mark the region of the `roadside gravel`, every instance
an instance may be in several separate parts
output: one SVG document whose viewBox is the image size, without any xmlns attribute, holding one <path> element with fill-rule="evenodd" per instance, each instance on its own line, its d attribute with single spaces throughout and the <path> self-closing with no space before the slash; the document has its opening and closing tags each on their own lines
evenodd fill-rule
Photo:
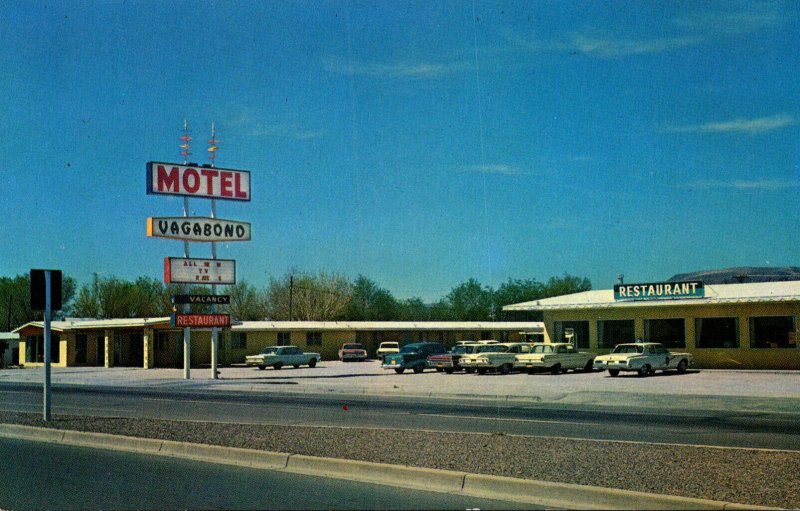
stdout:
<svg viewBox="0 0 800 511">
<path fill-rule="evenodd" d="M 658 446 L 608 441 L 555 441 L 522 436 L 349 428 L 327 428 L 296 426 L 279 426 L 59 415 L 46 424 L 37 413 L 0 412 L 0 422 L 68 430 L 86 431 L 256 449 L 287 453 L 349 459 L 522 478 L 562 482 L 785 508 L 800 508 L 800 452 L 791 452 L 682 446 Z"/>
</svg>

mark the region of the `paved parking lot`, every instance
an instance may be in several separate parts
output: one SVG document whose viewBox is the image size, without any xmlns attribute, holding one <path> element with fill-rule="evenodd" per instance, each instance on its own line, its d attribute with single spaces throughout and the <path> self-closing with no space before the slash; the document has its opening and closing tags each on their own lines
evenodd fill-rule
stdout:
<svg viewBox="0 0 800 511">
<path fill-rule="evenodd" d="M 559 403 L 575 405 L 673 407 L 695 409 L 733 409 L 745 411 L 772 411 L 796 413 L 800 410 L 800 371 L 780 371 L 690 370 L 687 374 L 663 373 L 641 379 L 633 373 L 611 378 L 606 372 L 528 375 L 523 373 L 481 375 L 460 373 L 449 375 L 428 370 L 421 374 L 407 373 L 399 375 L 393 371 L 381 369 L 379 361 L 372 360 L 364 362 L 325 361 L 312 369 L 307 367 L 260 370 L 242 366 L 220 368 L 220 380 L 211 380 L 210 368 L 192 368 L 190 380 L 183 380 L 183 369 L 159 369 L 76 367 L 52 369 L 52 384 L 74 384 L 129 387 L 205 389 L 210 390 L 354 394 L 379 397 L 415 397 L 459 399 L 476 398 L 501 401 L 519 401 L 535 403 Z M 0 382 L 42 383 L 43 368 L 0 370 Z"/>
</svg>

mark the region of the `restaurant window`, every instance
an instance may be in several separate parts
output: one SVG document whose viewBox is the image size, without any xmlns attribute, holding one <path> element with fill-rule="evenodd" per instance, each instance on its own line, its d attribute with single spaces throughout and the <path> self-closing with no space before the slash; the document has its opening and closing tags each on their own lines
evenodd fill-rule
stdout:
<svg viewBox="0 0 800 511">
<path fill-rule="evenodd" d="M 774 316 L 770 317 L 750 317 L 750 344 L 751 348 L 796 348 L 796 328 L 794 316 Z"/>
<path fill-rule="evenodd" d="M 306 332 L 306 346 L 318 346 L 322 345 L 322 332 L 316 331 L 318 332 Z"/>
<path fill-rule="evenodd" d="M 644 338 L 649 342 L 660 343 L 667 348 L 686 348 L 685 335 L 685 320 L 681 318 L 675 318 L 673 319 L 650 319 L 644 321 Z"/>
<path fill-rule="evenodd" d="M 75 364 L 87 364 L 87 356 L 88 342 L 87 335 L 83 334 L 76 334 L 75 339 Z"/>
<path fill-rule="evenodd" d="M 277 345 L 279 346 L 283 346 L 290 345 L 290 332 L 278 332 L 277 335 Z"/>
<path fill-rule="evenodd" d="M 633 342 L 635 333 L 634 320 L 602 320 L 598 322 L 598 344 L 600 348 L 612 348 L 618 344 Z"/>
<path fill-rule="evenodd" d="M 44 363 L 44 335 L 38 335 L 36 336 L 26 336 L 26 362 L 33 363 Z M 60 362 L 60 337 L 56 334 L 51 334 L 51 362 Z"/>
<path fill-rule="evenodd" d="M 556 321 L 554 324 L 555 333 L 553 342 L 573 342 L 577 348 L 589 349 L 589 321 Z M 567 337 L 570 332 L 572 332 L 572 341 Z"/>
<path fill-rule="evenodd" d="M 238 350 L 242 350 L 247 349 L 247 332 L 231 332 L 231 349 Z M 281 345 L 279 340 L 279 345 Z M 279 336 L 280 339 L 280 333 Z"/>
<path fill-rule="evenodd" d="M 728 317 L 721 317 L 719 318 L 697 318 L 695 321 L 695 343 L 697 348 L 739 348 L 739 323 L 738 318 Z"/>
<path fill-rule="evenodd" d="M 157 331 L 154 335 L 154 349 L 157 351 L 164 351 L 168 349 L 169 337 L 169 332 L 163 331 Z"/>
</svg>

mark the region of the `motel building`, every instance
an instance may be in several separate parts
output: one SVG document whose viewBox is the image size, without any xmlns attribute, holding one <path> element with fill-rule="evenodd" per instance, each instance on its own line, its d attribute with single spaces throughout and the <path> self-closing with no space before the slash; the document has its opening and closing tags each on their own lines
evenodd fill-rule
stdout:
<svg viewBox="0 0 800 511">
<path fill-rule="evenodd" d="M 611 289 L 589 291 L 505 306 L 504 311 L 540 311 L 543 315 L 546 342 L 565 342 L 571 337 L 579 349 L 606 354 L 617 344 L 638 340 L 663 343 L 669 350 L 693 353 L 696 368 L 800 369 L 800 353 L 796 338 L 797 324 L 800 313 L 800 281 L 744 283 L 736 284 L 704 284 L 700 281 L 644 284 L 620 284 Z"/>
<path fill-rule="evenodd" d="M 457 342 L 490 339 L 501 341 L 543 341 L 545 333 L 542 322 L 373 322 L 297 321 L 244 321 L 220 330 L 218 360 L 222 365 L 243 363 L 246 355 L 259 353 L 264 347 L 276 345 L 295 345 L 306 351 L 319 352 L 325 360 L 336 360 L 342 343 L 361 342 L 372 356 L 382 341 L 395 341 L 404 344 L 423 341 L 445 342 L 450 347 Z M 51 321 L 51 365 L 58 367 L 85 366 L 112 367 L 174 368 L 183 366 L 183 329 L 171 327 L 169 317 L 124 319 Z M 44 362 L 43 322 L 30 322 L 12 331 L 19 336 L 19 364 L 28 367 L 42 366 Z M 211 329 L 191 329 L 191 366 L 208 366 L 211 362 Z"/>
</svg>

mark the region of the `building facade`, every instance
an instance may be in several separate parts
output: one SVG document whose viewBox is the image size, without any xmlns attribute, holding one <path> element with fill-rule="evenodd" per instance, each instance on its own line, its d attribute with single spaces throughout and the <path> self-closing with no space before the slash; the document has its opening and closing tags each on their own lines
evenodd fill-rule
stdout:
<svg viewBox="0 0 800 511">
<path fill-rule="evenodd" d="M 800 281 L 733 284 L 700 285 L 703 292 L 699 293 L 687 284 L 687 293 L 672 292 L 676 283 L 617 286 L 613 289 L 596 290 L 505 306 L 506 311 L 542 311 L 547 342 L 561 342 L 570 336 L 579 348 L 601 353 L 609 352 L 616 344 L 640 340 L 663 343 L 670 350 L 692 352 L 697 368 L 800 369 L 800 352 L 796 339 L 797 323 L 800 316 Z"/>
<path fill-rule="evenodd" d="M 221 330 L 218 357 L 221 364 L 243 363 L 246 355 L 258 353 L 265 347 L 275 345 L 296 345 L 307 351 L 319 352 L 325 360 L 336 359 L 340 346 L 347 342 L 361 342 L 373 354 L 382 341 L 396 341 L 402 344 L 423 341 L 439 341 L 451 346 L 460 341 L 494 339 L 499 341 L 544 340 L 544 325 L 540 322 L 373 322 L 253 321 L 236 323 L 230 328 Z M 51 363 L 55 366 L 70 366 L 183 367 L 183 331 L 170 326 L 169 317 L 161 318 L 57 321 L 51 322 Z M 44 365 L 43 323 L 31 322 L 15 330 L 20 339 L 19 364 L 30 367 Z M 191 366 L 209 365 L 211 360 L 211 329 L 193 329 L 191 333 Z"/>
</svg>

